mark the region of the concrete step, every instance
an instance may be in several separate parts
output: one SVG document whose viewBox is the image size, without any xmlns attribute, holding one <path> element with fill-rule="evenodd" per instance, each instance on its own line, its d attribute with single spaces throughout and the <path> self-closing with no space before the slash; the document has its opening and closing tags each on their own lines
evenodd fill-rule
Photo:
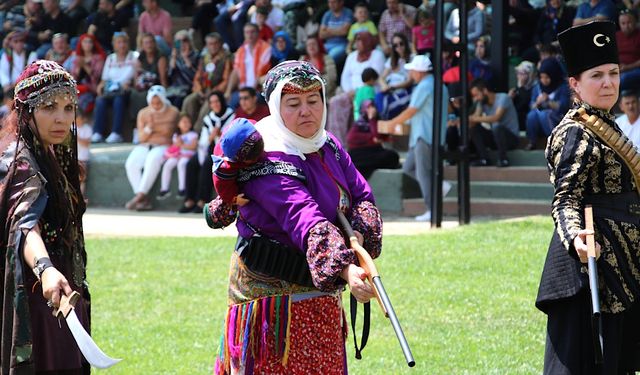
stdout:
<svg viewBox="0 0 640 375">
<path fill-rule="evenodd" d="M 503 216 L 507 217 L 537 215 L 549 215 L 551 210 L 551 205 L 550 201 L 519 199 L 475 199 L 471 201 L 471 216 Z M 415 216 L 424 213 L 426 209 L 422 199 L 417 198 L 403 200 L 403 215 L 410 216 Z M 447 216 L 458 216 L 458 208 L 457 197 L 449 197 L 443 200 L 443 214 Z"/>
<path fill-rule="evenodd" d="M 470 181 L 470 192 L 471 200 L 480 199 L 518 199 L 541 200 L 550 202 L 553 196 L 553 186 L 549 183 L 514 182 L 512 181 Z M 457 197 L 457 180 L 452 181 L 452 188 L 447 197 Z"/>
<path fill-rule="evenodd" d="M 540 183 L 549 183 L 549 175 L 546 167 L 536 166 L 513 166 L 505 168 L 491 167 L 470 167 L 470 181 L 500 181 Z M 458 180 L 458 166 L 446 166 L 444 169 L 444 180 Z"/>
</svg>

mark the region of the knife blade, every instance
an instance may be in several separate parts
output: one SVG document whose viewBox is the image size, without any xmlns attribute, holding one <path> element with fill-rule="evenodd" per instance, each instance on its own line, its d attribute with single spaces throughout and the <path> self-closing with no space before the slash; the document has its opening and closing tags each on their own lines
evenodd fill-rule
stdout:
<svg viewBox="0 0 640 375">
<path fill-rule="evenodd" d="M 62 296 L 60 302 L 60 306 L 54 310 L 53 315 L 59 318 L 64 318 L 81 352 L 87 361 L 94 367 L 102 369 L 108 368 L 118 363 L 122 359 L 114 359 L 105 354 L 97 345 L 86 331 L 80 322 L 74 310 L 75 305 L 80 296 L 79 292 L 73 291 L 70 296 Z"/>
</svg>

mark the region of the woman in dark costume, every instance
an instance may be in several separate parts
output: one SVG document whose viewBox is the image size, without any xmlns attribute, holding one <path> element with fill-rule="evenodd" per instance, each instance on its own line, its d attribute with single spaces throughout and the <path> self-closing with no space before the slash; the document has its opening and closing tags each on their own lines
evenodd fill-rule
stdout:
<svg viewBox="0 0 640 375">
<path fill-rule="evenodd" d="M 89 296 L 85 278 L 86 255 L 82 227 L 82 216 L 85 210 L 85 204 L 80 191 L 75 116 L 77 101 L 77 85 L 72 76 L 54 61 L 39 60 L 27 66 L 19 78 L 15 88 L 15 108 L 2 124 L 0 131 L 0 215 L 4 226 L 1 238 L 3 307 L 0 322 L 2 333 L 2 348 L 0 364 L 1 374 L 89 374 L 89 368 L 78 348 L 64 319 L 59 320 L 52 315 L 52 308 L 59 305 L 61 296 L 77 291 L 82 296 L 76 304 L 75 310 L 82 325 L 89 331 Z"/>
<path fill-rule="evenodd" d="M 552 212 L 555 228 L 540 283 L 536 306 L 548 315 L 544 374 L 616 374 L 625 373 L 639 339 L 640 257 L 640 200 L 638 193 L 640 177 L 640 157 L 616 124 L 611 110 L 617 101 L 620 77 L 614 24 L 609 22 L 593 22 L 566 30 L 558 35 L 569 73 L 569 84 L 575 95 L 575 105 L 552 131 L 547 144 L 546 153 L 551 181 L 555 189 Z M 589 204 L 593 206 L 596 246 L 600 253 L 598 264 L 604 360 L 602 364 L 595 364 L 594 343 L 592 339 L 591 304 L 586 263 L 586 237 L 584 207 Z M 598 117 L 603 125 L 599 128 L 592 125 Z"/>
</svg>

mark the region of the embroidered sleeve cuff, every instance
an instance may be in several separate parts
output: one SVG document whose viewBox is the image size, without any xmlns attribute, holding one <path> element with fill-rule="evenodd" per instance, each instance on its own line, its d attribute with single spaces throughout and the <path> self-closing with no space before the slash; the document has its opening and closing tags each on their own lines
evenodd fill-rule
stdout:
<svg viewBox="0 0 640 375">
<path fill-rule="evenodd" d="M 354 207 L 352 211 L 351 225 L 354 230 L 360 232 L 364 238 L 364 242 L 363 246 L 369 253 L 373 259 L 377 258 L 380 255 L 382 247 L 382 223 L 380 214 L 376 206 L 371 201 L 359 201 Z"/>
<path fill-rule="evenodd" d="M 356 264 L 356 257 L 353 251 L 346 247 L 343 236 L 336 226 L 327 221 L 321 221 L 310 229 L 307 241 L 307 259 L 314 284 L 320 291 L 334 291 L 346 282 L 339 277 L 341 271 L 349 264 Z"/>
<path fill-rule="evenodd" d="M 224 202 L 219 196 L 204 206 L 204 215 L 208 226 L 214 229 L 224 228 L 230 225 L 235 221 L 237 214 L 233 206 Z"/>
</svg>

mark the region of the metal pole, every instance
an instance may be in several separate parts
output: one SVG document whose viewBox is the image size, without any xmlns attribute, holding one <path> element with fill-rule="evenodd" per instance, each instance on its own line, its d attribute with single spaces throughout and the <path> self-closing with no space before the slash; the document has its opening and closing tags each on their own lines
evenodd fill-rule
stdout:
<svg viewBox="0 0 640 375">
<path fill-rule="evenodd" d="M 436 31 L 434 54 L 431 58 L 434 69 L 433 73 L 434 77 L 434 90 L 432 136 L 432 160 L 431 199 L 430 203 L 431 217 L 431 227 L 440 227 L 442 220 L 442 161 L 440 155 L 441 141 L 441 126 L 443 118 L 442 107 L 443 92 L 442 71 L 442 41 L 444 34 L 444 0 L 437 0 L 435 5 L 436 9 L 435 25 Z"/>
<path fill-rule="evenodd" d="M 469 135 L 468 114 L 469 116 L 468 99 L 469 85 L 467 72 L 468 70 L 468 26 L 467 22 L 468 18 L 468 5 L 466 0 L 463 0 L 460 4 L 460 41 L 461 51 L 460 62 L 460 74 L 462 97 L 460 112 L 460 137 L 462 144 L 459 151 L 461 156 L 458 162 L 458 216 L 460 225 L 470 223 L 470 212 L 470 180 L 469 157 Z"/>
<path fill-rule="evenodd" d="M 507 29 L 508 23 L 508 2 L 501 0 L 492 0 L 492 20 L 491 43 L 491 64 L 493 68 L 493 75 L 496 79 L 492 88 L 495 92 L 508 92 L 509 57 L 507 53 L 508 37 Z"/>
</svg>

